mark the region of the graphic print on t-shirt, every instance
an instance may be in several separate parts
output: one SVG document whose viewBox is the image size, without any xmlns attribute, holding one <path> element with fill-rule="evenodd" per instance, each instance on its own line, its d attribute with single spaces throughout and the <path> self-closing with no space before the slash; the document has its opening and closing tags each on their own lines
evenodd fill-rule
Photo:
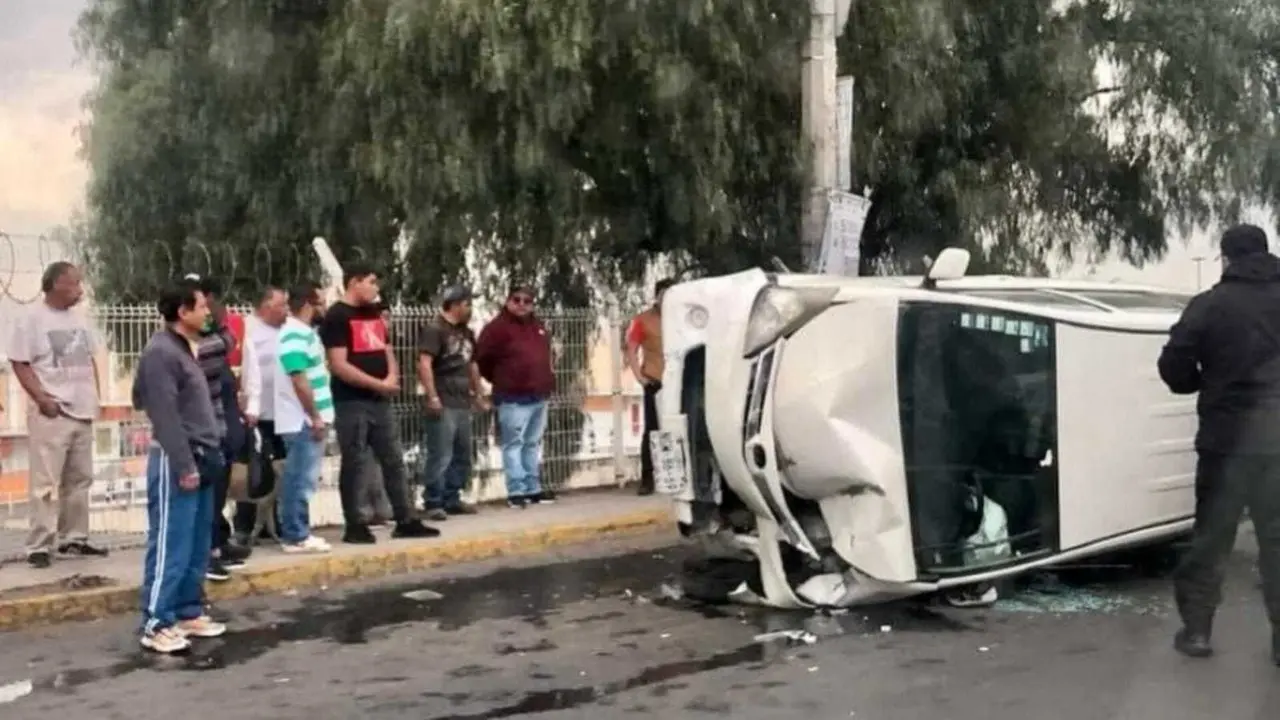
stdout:
<svg viewBox="0 0 1280 720">
<path fill-rule="evenodd" d="M 459 361 L 463 364 L 469 363 L 472 358 L 474 349 L 473 342 L 461 332 L 454 332 L 449 334 L 446 340 L 445 355 L 450 356 L 458 356 Z"/>
<path fill-rule="evenodd" d="M 384 352 L 387 347 L 387 331 L 385 322 L 380 318 L 371 319 L 350 319 L 350 325 L 351 347 L 349 352 L 358 353 Z"/>
<path fill-rule="evenodd" d="M 52 329 L 47 331 L 47 338 L 49 342 L 51 361 L 54 368 L 88 368 L 92 362 L 92 355 L 89 337 L 87 331 L 81 328 L 72 329 Z"/>
</svg>

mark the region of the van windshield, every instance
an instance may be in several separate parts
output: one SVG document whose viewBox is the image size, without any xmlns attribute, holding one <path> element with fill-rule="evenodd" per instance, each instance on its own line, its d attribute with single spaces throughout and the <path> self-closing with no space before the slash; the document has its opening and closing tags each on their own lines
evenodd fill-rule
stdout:
<svg viewBox="0 0 1280 720">
<path fill-rule="evenodd" d="M 904 303 L 899 320 L 898 375 L 902 438 L 918 566 L 922 573 L 957 574 L 1057 549 L 1055 338 L 1053 321 L 1026 315 L 953 304 Z"/>
</svg>

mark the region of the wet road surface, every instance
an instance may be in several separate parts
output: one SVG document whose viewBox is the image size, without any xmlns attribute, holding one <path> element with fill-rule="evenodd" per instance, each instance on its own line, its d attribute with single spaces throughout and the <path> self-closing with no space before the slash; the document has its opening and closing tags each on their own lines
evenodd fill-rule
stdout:
<svg viewBox="0 0 1280 720">
<path fill-rule="evenodd" d="M 1266 660 L 1267 635 L 1248 550 L 1234 559 L 1217 638 L 1219 657 L 1205 663 L 1182 659 L 1168 648 L 1174 621 L 1165 578 L 1118 568 L 1088 568 L 1044 579 L 993 609 L 964 611 L 911 602 L 833 616 L 700 606 L 675 597 L 670 582 L 686 549 L 634 547 L 634 542 L 517 561 L 493 562 L 383 584 L 307 596 L 248 600 L 219 608 L 232 618 L 232 635 L 200 644 L 190 657 L 160 659 L 138 651 L 130 618 L 0 635 L 0 718 L 111 719 L 184 715 L 189 718 L 410 718 L 417 720 L 638 717 L 953 720 L 1280 718 L 1280 671 Z M 815 642 L 758 639 L 764 632 L 805 630 Z"/>
</svg>

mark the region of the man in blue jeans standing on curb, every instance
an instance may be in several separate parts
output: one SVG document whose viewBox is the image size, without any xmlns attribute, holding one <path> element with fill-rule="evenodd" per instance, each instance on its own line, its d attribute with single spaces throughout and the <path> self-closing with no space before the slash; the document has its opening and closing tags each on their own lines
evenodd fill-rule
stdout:
<svg viewBox="0 0 1280 720">
<path fill-rule="evenodd" d="M 484 327 L 477 342 L 476 361 L 480 374 L 493 385 L 493 403 L 496 409 L 509 504 L 516 508 L 554 500 L 554 494 L 544 489 L 541 483 L 541 447 L 548 420 L 548 401 L 555 388 L 549 335 L 546 328 L 534 313 L 534 294 L 528 286 L 518 284 L 510 291 L 501 313 Z"/>
<path fill-rule="evenodd" d="M 473 409 L 483 409 L 478 371 L 474 361 L 475 337 L 469 327 L 472 295 L 466 287 L 456 286 L 447 289 L 442 299 L 442 311 L 423 325 L 418 338 L 418 377 L 424 392 L 427 413 L 425 438 L 426 460 L 423 481 L 427 520 L 444 521 L 451 515 L 474 515 L 475 509 L 461 502 L 461 494 L 470 478 L 473 452 L 471 426 Z"/>
<path fill-rule="evenodd" d="M 324 313 L 324 301 L 316 284 L 304 284 L 292 292 L 288 300 L 290 315 L 280 332 L 274 383 L 274 403 L 275 429 L 284 441 L 286 453 L 277 496 L 283 549 L 287 553 L 328 553 L 331 549 L 329 543 L 309 531 L 309 499 L 313 496 L 320 472 L 325 439 L 335 416 L 324 347 L 315 328 Z"/>
<path fill-rule="evenodd" d="M 208 302 L 196 283 L 186 280 L 163 292 L 157 305 L 167 327 L 154 335 L 140 356 L 132 390 L 133 407 L 145 411 L 154 432 L 147 462 L 148 531 L 142 597 L 144 621 L 140 641 L 144 648 L 166 654 L 188 650 L 191 637 L 210 638 L 225 634 L 226 627 L 205 615 L 202 590 L 212 545 L 215 479 L 225 474 L 222 437 L 204 372 L 196 358 L 196 347 L 209 314 Z"/>
</svg>

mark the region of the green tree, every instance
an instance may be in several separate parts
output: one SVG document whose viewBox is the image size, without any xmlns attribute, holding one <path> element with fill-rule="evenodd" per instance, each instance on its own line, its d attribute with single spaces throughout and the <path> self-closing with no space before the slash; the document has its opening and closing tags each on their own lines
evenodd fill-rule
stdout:
<svg viewBox="0 0 1280 720">
<path fill-rule="evenodd" d="M 797 264 L 796 235 L 805 159 L 798 135 L 798 64 L 808 11 L 793 0 L 745 0 L 739 3 L 609 0 L 228 0 L 221 2 L 95 0 L 82 23 L 83 44 L 101 72 L 85 148 L 93 169 L 87 230 L 100 292 L 110 298 L 136 294 L 174 265 L 211 264 L 242 287 L 308 270 L 310 236 L 329 236 L 341 256 L 382 260 L 404 298 L 420 299 L 463 272 L 468 250 L 485 260 L 471 269 L 541 280 L 564 306 L 588 304 L 592 277 L 614 284 L 637 279 L 650 259 L 667 254 L 680 266 L 707 272 L 733 271 L 776 255 Z M 980 267 L 1040 271 L 1057 256 L 1118 254 L 1136 263 L 1159 256 L 1173 231 L 1234 217 L 1242 205 L 1280 200 L 1280 160 L 1275 139 L 1277 0 L 1103 0 L 1000 2 L 993 0 L 857 0 L 840 62 L 856 79 L 854 172 L 874 201 L 863 243 L 866 272 L 908 264 L 951 243 L 979 250 Z M 400 236 L 412 239 L 406 265 L 393 249 Z"/>
<path fill-rule="evenodd" d="M 951 242 L 970 246 L 982 268 L 1041 271 L 1058 256 L 1099 258 L 1113 253 L 1137 265 L 1163 255 L 1169 235 L 1204 224 L 1235 219 L 1244 205 L 1273 202 L 1277 195 L 1276 131 L 1278 4 L 1273 0 L 1227 0 L 1215 3 L 1168 0 L 1085 0 L 1078 2 L 970 0 L 856 0 L 851 35 L 840 47 L 842 65 L 856 77 L 855 170 L 858 186 L 870 188 L 873 204 L 863 237 L 864 271 L 911 263 Z"/>
<path fill-rule="evenodd" d="M 219 272 L 248 284 L 298 271 L 314 234 L 328 237 L 340 256 L 358 253 L 384 260 L 406 298 L 422 298 L 462 272 L 468 247 L 504 275 L 539 279 L 563 306 L 580 307 L 590 302 L 590 278 L 616 283 L 637 278 L 656 254 L 676 253 L 679 264 L 719 270 L 738 268 L 794 245 L 796 201 L 802 183 L 794 84 L 778 80 L 794 74 L 804 16 L 783 12 L 791 3 L 773 0 L 713 12 L 704 3 L 458 0 L 428 3 L 355 0 L 119 3 L 98 0 L 82 21 L 83 43 L 102 71 L 85 149 L 93 167 L 88 235 L 97 259 L 99 292 L 110 298 L 137 294 L 185 254 L 199 265 L 208 249 Z M 411 239 L 406 274 L 395 263 L 394 241 L 402 234 Z"/>
<path fill-rule="evenodd" d="M 286 284 L 316 272 L 309 242 L 315 234 L 343 238 L 348 256 L 387 257 L 395 236 L 396 207 L 359 165 L 347 161 L 347 150 L 368 144 L 367 128 L 325 112 L 333 90 L 318 71 L 329 29 L 327 3 L 265 2 L 192 3 L 175 0 L 137 3 L 98 0 L 81 19 L 81 40 L 99 70 L 99 86 L 90 99 L 94 119 L 86 133 L 85 152 L 91 167 L 86 234 L 96 292 L 106 300 L 133 300 L 150 296 L 156 285 L 186 271 L 220 275 L 229 282 L 232 296 L 241 300 L 266 282 Z"/>
</svg>

